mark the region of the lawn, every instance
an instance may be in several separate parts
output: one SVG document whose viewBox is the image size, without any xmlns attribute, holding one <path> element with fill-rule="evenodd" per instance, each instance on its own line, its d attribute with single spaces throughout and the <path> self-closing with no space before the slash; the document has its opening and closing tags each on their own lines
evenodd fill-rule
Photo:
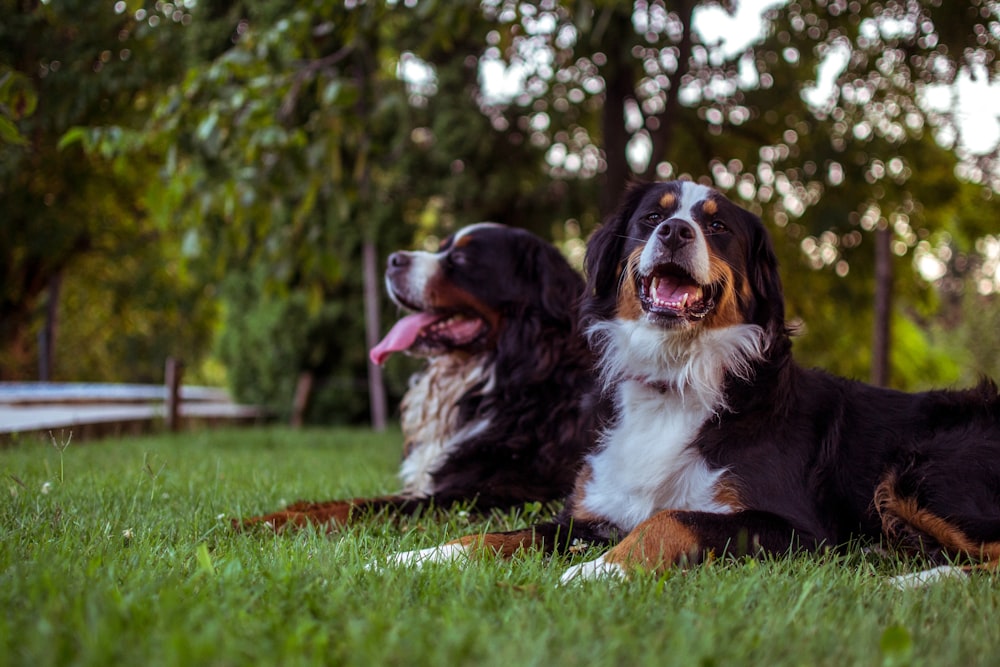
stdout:
<svg viewBox="0 0 1000 667">
<path fill-rule="evenodd" d="M 908 567 L 856 550 L 846 555 L 716 563 L 663 577 L 640 576 L 625 584 L 602 582 L 559 588 L 557 579 L 570 560 L 527 555 L 510 562 L 481 559 L 418 571 L 365 569 L 366 564 L 393 551 L 433 545 L 447 537 L 496 526 L 505 528 L 529 522 L 540 510 L 534 507 L 483 523 L 460 511 L 397 522 L 371 520 L 333 536 L 307 531 L 277 536 L 262 530 L 239 535 L 229 528 L 230 517 L 260 512 L 300 498 L 322 499 L 393 491 L 400 436 L 356 430 L 247 429 L 76 444 L 57 432 L 55 443 L 26 440 L 0 451 L 5 500 L 0 509 L 0 665 L 657 665 L 996 665 L 1000 639 L 995 578 L 988 575 L 942 583 L 923 590 L 898 591 L 886 583 L 886 575 Z"/>
</svg>

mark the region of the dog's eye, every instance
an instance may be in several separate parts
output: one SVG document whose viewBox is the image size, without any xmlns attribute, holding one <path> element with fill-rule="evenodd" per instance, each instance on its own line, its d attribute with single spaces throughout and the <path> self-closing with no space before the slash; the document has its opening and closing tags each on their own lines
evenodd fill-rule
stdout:
<svg viewBox="0 0 1000 667">
<path fill-rule="evenodd" d="M 708 230 L 712 233 L 721 233 L 727 231 L 727 226 L 720 220 L 712 220 L 708 225 Z"/>
<path fill-rule="evenodd" d="M 658 212 L 654 212 L 646 215 L 644 220 L 648 223 L 652 225 L 656 225 L 660 223 L 664 219 L 664 215 Z"/>
<path fill-rule="evenodd" d="M 449 266 L 460 268 L 467 266 L 469 263 L 469 259 L 467 255 L 461 252 L 453 251 L 446 256 L 446 261 Z"/>
</svg>

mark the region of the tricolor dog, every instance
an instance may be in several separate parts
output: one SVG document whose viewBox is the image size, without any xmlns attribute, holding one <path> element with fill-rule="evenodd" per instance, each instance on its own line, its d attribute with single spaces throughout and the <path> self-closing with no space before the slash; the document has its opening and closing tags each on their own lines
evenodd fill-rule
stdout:
<svg viewBox="0 0 1000 667">
<path fill-rule="evenodd" d="M 556 548 L 575 538 L 614 546 L 595 561 L 574 566 L 563 579 L 624 575 L 637 569 L 657 571 L 725 554 L 756 555 L 835 548 L 858 536 L 925 557 L 934 564 L 955 560 L 993 563 L 1000 557 L 1000 396 L 989 380 L 972 389 L 911 394 L 872 386 L 798 366 L 792 358 L 782 287 L 772 244 L 760 219 L 710 188 L 690 182 L 660 182 L 631 187 L 615 214 L 593 235 L 587 250 L 588 285 L 582 311 L 583 324 L 598 359 L 603 425 L 592 452 L 586 457 L 565 510 L 556 522 L 513 533 L 472 536 L 439 548 L 395 556 L 400 563 L 450 558 L 484 546 L 506 555 L 530 544 Z"/>
<path fill-rule="evenodd" d="M 272 514 L 246 519 L 238 525 L 265 524 L 275 529 L 312 524 L 334 527 L 379 510 L 405 515 L 430 506 L 447 508 L 454 503 L 471 503 L 475 510 L 507 509 L 529 502 L 561 499 L 571 490 L 585 450 L 592 441 L 593 409 L 587 405 L 594 379 L 592 356 L 579 330 L 578 305 L 584 282 L 554 246 L 521 229 L 490 223 L 470 225 L 444 240 L 436 251 L 400 251 L 389 256 L 385 279 L 390 296 L 407 314 L 370 353 L 372 361 L 381 365 L 396 351 L 427 358 L 427 368 L 413 376 L 400 410 L 405 452 L 399 472 L 403 489 L 395 495 L 317 502 L 300 501 Z"/>
</svg>

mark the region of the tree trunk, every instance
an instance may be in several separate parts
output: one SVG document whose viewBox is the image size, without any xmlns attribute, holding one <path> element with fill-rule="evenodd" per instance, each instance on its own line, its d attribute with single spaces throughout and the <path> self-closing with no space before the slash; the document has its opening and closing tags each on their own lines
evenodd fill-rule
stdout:
<svg viewBox="0 0 1000 667">
<path fill-rule="evenodd" d="M 376 223 L 366 225 L 362 238 L 363 284 L 365 319 L 365 334 L 368 351 L 378 343 L 380 331 L 379 304 L 380 282 L 375 240 L 380 226 Z M 375 55 L 378 44 L 366 42 L 358 48 L 360 58 L 355 70 L 355 77 L 360 92 L 356 105 L 359 119 L 367 117 L 368 111 L 377 95 L 375 88 L 377 65 Z M 381 369 L 369 359 L 367 369 L 371 425 L 373 429 L 380 432 L 385 430 L 387 419 L 387 398 Z M 370 206 L 377 206 L 372 196 L 370 155 L 372 139 L 366 128 L 362 128 L 359 137 L 357 183 L 359 202 L 366 202 Z M 379 215 L 369 212 L 370 217 L 377 221 L 381 219 Z"/>
<path fill-rule="evenodd" d="M 602 139 L 606 163 L 600 202 L 601 216 L 606 216 L 612 213 L 626 186 L 630 171 L 626 155 L 628 136 L 625 125 L 625 101 L 635 95 L 632 69 L 631 56 L 627 48 L 607 48 L 608 61 L 603 72 L 606 87 L 601 119 Z M 633 31 L 630 11 L 615 11 L 608 8 L 609 14 L 604 31 L 609 44 L 629 45 L 628 35 Z"/>
<path fill-rule="evenodd" d="M 379 294 L 380 282 L 378 278 L 377 254 L 374 241 L 366 240 L 363 245 L 363 269 L 365 316 L 365 325 L 367 348 L 371 349 L 378 343 L 380 330 L 379 305 Z M 373 429 L 380 432 L 385 430 L 387 419 L 387 399 L 381 369 L 369 360 L 368 369 L 371 420 Z"/>
<path fill-rule="evenodd" d="M 45 322 L 39 334 L 39 350 L 38 354 L 39 374 L 39 382 L 50 382 L 54 376 L 55 348 L 58 331 L 58 309 L 61 289 L 62 273 L 57 271 L 49 280 Z"/>
<path fill-rule="evenodd" d="M 888 227 L 879 227 L 875 233 L 875 293 L 871 372 L 871 383 L 877 386 L 887 386 L 889 381 L 890 328 L 893 273 L 891 248 L 892 232 Z"/>
<path fill-rule="evenodd" d="M 677 12 L 683 27 L 681 38 L 678 44 L 678 60 L 676 70 L 668 76 L 669 86 L 664 110 L 654 118 L 655 124 L 651 126 L 647 123 L 652 145 L 650 159 L 643 176 L 647 181 L 655 178 L 658 166 L 666 157 L 670 150 L 679 120 L 679 93 L 684 76 L 689 72 L 694 42 L 693 35 L 693 13 L 697 0 L 682 0 L 675 3 Z"/>
<path fill-rule="evenodd" d="M 627 100 L 635 98 L 636 62 L 629 46 L 634 43 L 634 30 L 631 9 L 616 11 L 609 8 L 605 12 L 611 12 L 594 31 L 593 39 L 607 46 L 602 49 L 608 60 L 602 71 L 605 82 L 605 101 L 602 112 L 602 142 L 605 153 L 606 168 L 601 196 L 602 215 L 608 215 L 619 200 L 628 182 L 631 171 L 626 154 L 629 137 L 625 127 L 624 105 Z M 668 155 L 677 128 L 679 101 L 678 94 L 683 78 L 689 71 L 693 45 L 693 11 L 697 3 L 695 0 L 683 0 L 673 3 L 684 28 L 678 45 L 678 68 L 668 76 L 669 87 L 664 111 L 646 119 L 646 129 L 650 136 L 651 148 L 650 160 L 640 178 L 653 181 L 657 176 L 657 167 Z"/>
<path fill-rule="evenodd" d="M 290 424 L 293 428 L 300 428 L 304 425 L 306 416 L 313 392 L 314 382 L 314 374 L 307 370 L 300 373 L 296 385 L 295 393 L 293 399 L 292 410 Z"/>
</svg>

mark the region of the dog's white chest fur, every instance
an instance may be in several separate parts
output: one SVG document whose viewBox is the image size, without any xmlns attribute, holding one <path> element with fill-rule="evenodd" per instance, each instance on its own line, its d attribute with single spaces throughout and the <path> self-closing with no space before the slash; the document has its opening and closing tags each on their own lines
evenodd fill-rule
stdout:
<svg viewBox="0 0 1000 667">
<path fill-rule="evenodd" d="M 711 470 L 690 443 L 711 412 L 702 405 L 685 405 L 683 397 L 671 393 L 661 394 L 658 390 L 635 381 L 626 381 L 619 388 L 619 422 L 604 435 L 603 448 L 589 459 L 592 476 L 585 489 L 584 504 L 588 510 L 604 516 L 623 529 L 630 530 L 659 510 L 672 509 L 723 512 L 731 509 L 715 500 L 717 483 L 724 470 Z"/>
<path fill-rule="evenodd" d="M 698 337 L 677 342 L 664 336 L 663 331 L 646 323 L 615 321 L 594 326 L 589 333 L 600 341 L 605 386 L 614 387 L 617 410 L 617 421 L 603 434 L 600 449 L 588 459 L 592 475 L 584 488 L 582 506 L 590 513 L 601 516 L 627 531 L 658 511 L 666 509 L 730 513 L 734 509 L 719 501 L 717 484 L 726 470 L 710 468 L 693 444 L 699 429 L 714 413 L 725 408 L 723 390 L 724 375 L 746 365 L 746 360 L 761 354 L 761 335 L 758 327 L 741 325 L 705 333 Z"/>
<path fill-rule="evenodd" d="M 404 494 L 418 496 L 430 495 L 433 491 L 433 473 L 441 466 L 456 443 L 473 436 L 488 426 L 488 422 L 483 420 L 471 422 L 459 428 L 458 400 L 472 387 L 485 382 L 482 391 L 488 391 L 493 381 L 491 375 L 492 367 L 487 367 L 482 356 L 460 357 L 453 354 L 430 358 L 427 369 L 414 377 L 401 405 L 401 425 L 404 436 L 404 459 L 399 472 Z"/>
</svg>

